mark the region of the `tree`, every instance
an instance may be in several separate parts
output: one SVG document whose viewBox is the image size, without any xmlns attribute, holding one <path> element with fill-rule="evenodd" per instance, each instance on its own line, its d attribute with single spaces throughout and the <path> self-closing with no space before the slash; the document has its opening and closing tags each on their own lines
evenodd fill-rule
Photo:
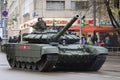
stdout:
<svg viewBox="0 0 120 80">
<path fill-rule="evenodd" d="M 110 7 L 110 0 L 105 0 L 105 3 L 109 17 L 114 28 L 116 29 L 120 28 L 120 27 L 119 23 L 118 23 L 113 15 L 112 11 Z M 120 34 L 120 30 L 117 30 L 118 34 Z"/>
</svg>

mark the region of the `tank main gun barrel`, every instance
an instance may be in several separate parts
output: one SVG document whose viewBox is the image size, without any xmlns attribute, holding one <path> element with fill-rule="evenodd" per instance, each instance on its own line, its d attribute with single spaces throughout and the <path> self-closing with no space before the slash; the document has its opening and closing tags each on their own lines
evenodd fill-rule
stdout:
<svg viewBox="0 0 120 80">
<path fill-rule="evenodd" d="M 78 19 L 79 15 L 77 15 L 73 17 L 66 25 L 62 30 L 55 35 L 54 40 L 58 40 L 60 37 L 62 35 L 71 27 L 74 22 Z"/>
</svg>

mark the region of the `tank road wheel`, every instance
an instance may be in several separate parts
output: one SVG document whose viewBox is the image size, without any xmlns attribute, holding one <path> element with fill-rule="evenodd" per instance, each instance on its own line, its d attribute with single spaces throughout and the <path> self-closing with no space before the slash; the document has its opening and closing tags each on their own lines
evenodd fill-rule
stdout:
<svg viewBox="0 0 120 80">
<path fill-rule="evenodd" d="M 10 61 L 10 56 L 6 55 L 7 56 L 7 60 Z"/>
<path fill-rule="evenodd" d="M 10 57 L 11 56 L 5 55 L 7 56 L 7 60 L 10 66 L 11 68 L 12 66 L 11 65 L 11 61 L 12 61 Z"/>
<path fill-rule="evenodd" d="M 15 68 L 15 60 L 11 60 L 10 62 L 10 66 L 13 68 Z"/>
<path fill-rule="evenodd" d="M 55 65 L 57 60 L 58 60 L 58 55 L 46 55 L 44 56 L 43 56 L 39 63 L 37 65 L 38 70 L 42 72 L 48 72 L 52 70 L 54 65 Z"/>
<path fill-rule="evenodd" d="M 29 64 L 28 62 L 26 65 L 27 70 L 30 70 L 31 66 L 30 62 Z"/>
<path fill-rule="evenodd" d="M 36 64 L 34 63 L 32 63 L 31 67 L 34 72 L 36 69 Z"/>
<path fill-rule="evenodd" d="M 22 62 L 21 64 L 21 68 L 24 69 L 25 69 L 25 62 Z"/>
<path fill-rule="evenodd" d="M 44 67 L 44 65 L 46 61 L 46 59 L 42 59 L 39 63 L 38 65 L 37 63 L 37 67 L 39 71 L 43 71 L 42 70 Z"/>
<path fill-rule="evenodd" d="M 19 69 L 20 67 L 20 62 L 16 62 L 16 68 Z"/>
</svg>

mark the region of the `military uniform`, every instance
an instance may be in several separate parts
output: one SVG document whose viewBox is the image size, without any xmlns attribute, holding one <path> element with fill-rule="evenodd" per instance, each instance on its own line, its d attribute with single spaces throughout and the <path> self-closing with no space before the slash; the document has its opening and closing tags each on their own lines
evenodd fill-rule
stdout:
<svg viewBox="0 0 120 80">
<path fill-rule="evenodd" d="M 40 21 L 38 21 L 35 25 L 31 26 L 36 30 L 40 30 L 41 31 L 46 29 L 46 23 L 42 20 Z"/>
</svg>

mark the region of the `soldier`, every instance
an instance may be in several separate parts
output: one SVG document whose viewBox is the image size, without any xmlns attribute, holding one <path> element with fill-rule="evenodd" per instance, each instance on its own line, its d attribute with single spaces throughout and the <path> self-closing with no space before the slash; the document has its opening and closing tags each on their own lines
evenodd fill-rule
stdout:
<svg viewBox="0 0 120 80">
<path fill-rule="evenodd" d="M 0 52 L 2 49 L 2 38 L 0 36 Z"/>
<path fill-rule="evenodd" d="M 18 43 L 22 42 L 21 41 L 21 31 L 20 29 L 18 39 Z"/>
<path fill-rule="evenodd" d="M 42 31 L 46 29 L 46 23 L 41 19 L 43 18 L 38 18 L 38 22 L 34 25 L 32 26 L 34 29 Z"/>
<path fill-rule="evenodd" d="M 0 36 L 0 48 L 2 45 L 2 38 Z"/>
</svg>

